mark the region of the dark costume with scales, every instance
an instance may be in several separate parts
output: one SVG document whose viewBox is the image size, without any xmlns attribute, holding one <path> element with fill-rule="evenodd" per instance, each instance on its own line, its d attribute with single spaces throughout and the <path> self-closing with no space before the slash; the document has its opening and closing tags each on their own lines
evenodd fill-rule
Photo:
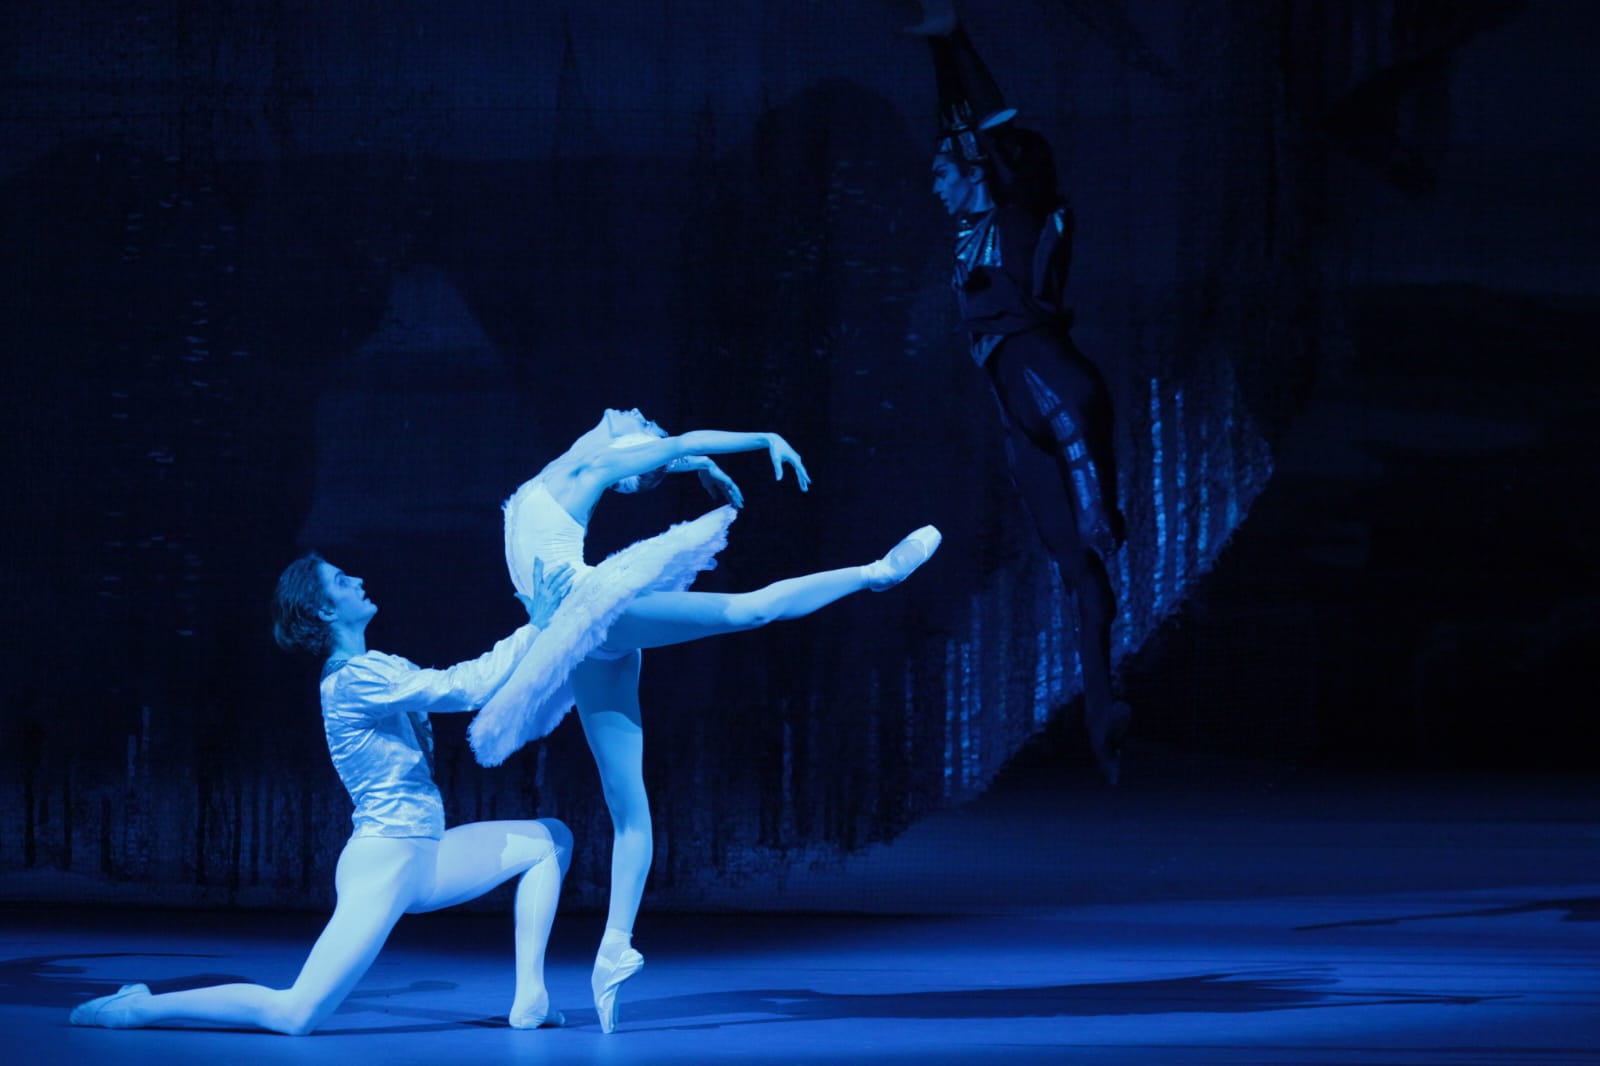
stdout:
<svg viewBox="0 0 1600 1066">
<path fill-rule="evenodd" d="M 941 129 L 937 152 L 965 168 L 981 168 L 994 208 L 961 221 L 954 253 L 953 286 L 974 362 L 984 370 L 1001 415 L 1011 473 L 1043 541 L 1077 602 L 1080 659 L 1084 668 L 1086 720 L 1097 760 L 1110 780 L 1118 778 L 1118 746 L 1131 712 L 1111 695 L 1109 630 L 1117 609 L 1107 574 L 1108 560 L 1125 539 L 1125 524 L 1117 504 L 1112 405 L 1104 379 L 1071 339 L 1072 316 L 1063 295 L 1071 257 L 1073 215 L 1057 191 L 1055 166 L 1048 142 L 1036 132 L 1015 126 L 993 79 L 960 27 L 948 36 L 929 37 L 939 89 Z"/>
<path fill-rule="evenodd" d="M 1057 225 L 1057 215 L 1042 222 L 1020 205 L 1001 205 L 962 229 L 957 239 L 953 284 L 974 361 L 985 370 L 1005 425 L 1010 466 L 1046 545 L 1069 580 L 1080 572 L 1082 549 L 1090 549 L 1106 560 L 1123 539 L 1123 526 L 1115 501 L 1116 486 L 1111 404 L 1099 370 L 1077 349 L 1070 336 L 1071 314 L 1035 292 L 1035 261 L 1042 227 Z M 1048 453 L 1054 461 L 1046 466 L 1022 457 L 1030 449 Z M 1063 481 L 1068 489 L 1067 500 L 1060 499 Z"/>
</svg>

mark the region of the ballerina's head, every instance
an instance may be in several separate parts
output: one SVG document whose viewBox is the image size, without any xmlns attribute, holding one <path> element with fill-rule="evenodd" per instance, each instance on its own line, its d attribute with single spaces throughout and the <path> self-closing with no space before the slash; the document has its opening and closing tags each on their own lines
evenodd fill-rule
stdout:
<svg viewBox="0 0 1600 1066">
<path fill-rule="evenodd" d="M 608 447 L 619 448 L 635 447 L 653 440 L 667 437 L 666 431 L 636 408 L 627 410 L 607 409 L 601 421 L 601 426 L 609 436 Z M 664 477 L 664 470 L 655 470 L 644 474 L 624 478 L 610 486 L 615 492 L 629 494 L 655 487 Z"/>
</svg>

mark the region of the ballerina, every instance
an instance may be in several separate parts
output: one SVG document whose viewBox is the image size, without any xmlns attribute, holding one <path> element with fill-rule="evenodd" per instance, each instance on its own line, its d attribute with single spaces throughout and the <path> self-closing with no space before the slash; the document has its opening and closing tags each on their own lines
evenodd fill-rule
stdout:
<svg viewBox="0 0 1600 1066">
<path fill-rule="evenodd" d="M 432 777 L 433 747 L 429 713 L 473 710 L 483 703 L 542 638 L 540 633 L 571 580 L 571 572 L 534 573 L 522 597 L 530 621 L 477 659 L 442 670 L 423 669 L 400 657 L 366 649 L 365 629 L 378 608 L 365 594 L 363 582 L 311 553 L 289 565 L 279 578 L 274 603 L 274 635 L 280 646 L 326 658 L 319 691 L 330 756 L 354 804 L 353 833 L 336 863 L 336 907 L 291 987 L 282 990 L 241 982 L 153 995 L 146 984 L 132 984 L 73 1009 L 70 1024 L 113 1028 L 218 1026 L 259 1028 L 289 1035 L 309 1034 L 331 1015 L 370 967 L 401 914 L 427 912 L 474 899 L 515 876 L 520 878 L 515 897 L 515 992 L 507 1020 L 514 1029 L 561 1025 L 563 1016 L 550 1005 L 543 972 L 546 945 L 572 850 L 572 835 L 557 819 L 483 821 L 445 829 L 442 799 Z"/>
<path fill-rule="evenodd" d="M 574 703 L 597 767 L 614 832 L 607 926 L 592 972 L 592 992 L 603 1032 L 616 1028 L 618 987 L 643 967 L 643 957 L 630 942 L 653 853 L 652 825 L 642 766 L 642 720 L 638 698 L 641 651 L 802 617 L 856 591 L 886 589 L 901 582 L 935 552 L 941 536 L 932 525 L 915 530 L 877 562 L 794 577 L 753 591 L 733 594 L 684 591 L 699 571 L 711 565 L 742 498 L 737 487 L 709 456 L 766 450 L 780 482 L 789 468 L 802 492 L 811 482 L 799 455 L 777 434 L 698 430 L 671 437 L 637 411 L 611 410 L 505 503 L 506 556 L 513 584 L 523 593 L 536 567 L 570 566 L 575 574 L 570 591 L 539 644 L 472 722 L 468 735 L 481 764 L 497 765 L 522 745 L 551 731 Z M 635 492 L 669 474 L 693 472 L 726 505 L 624 549 L 593 568 L 582 557 L 590 514 L 606 490 Z"/>
</svg>

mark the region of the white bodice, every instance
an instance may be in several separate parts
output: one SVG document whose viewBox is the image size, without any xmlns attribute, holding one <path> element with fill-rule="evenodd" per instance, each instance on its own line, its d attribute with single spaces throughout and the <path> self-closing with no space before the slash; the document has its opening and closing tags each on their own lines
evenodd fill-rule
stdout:
<svg viewBox="0 0 1600 1066">
<path fill-rule="evenodd" d="M 561 506 L 537 478 L 523 484 L 505 503 L 506 555 L 509 572 L 518 591 L 531 597 L 534 593 L 532 576 L 535 560 L 542 560 L 546 573 L 564 564 L 572 567 L 576 579 L 593 569 L 584 561 L 583 552 L 586 527 Z"/>
</svg>

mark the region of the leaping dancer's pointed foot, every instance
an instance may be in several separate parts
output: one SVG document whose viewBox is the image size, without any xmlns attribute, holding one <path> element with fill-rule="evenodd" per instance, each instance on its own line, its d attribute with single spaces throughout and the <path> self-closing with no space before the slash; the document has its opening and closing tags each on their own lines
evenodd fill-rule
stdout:
<svg viewBox="0 0 1600 1066">
<path fill-rule="evenodd" d="M 1122 744 L 1131 722 L 1132 714 L 1131 707 L 1125 702 L 1119 700 L 1112 703 L 1099 714 L 1086 710 L 1085 723 L 1088 732 L 1091 750 L 1097 765 L 1109 784 L 1116 785 L 1120 779 Z"/>
<path fill-rule="evenodd" d="M 923 16 L 919 22 L 910 26 L 903 27 L 900 32 L 905 35 L 929 37 L 950 35 L 955 30 L 957 19 L 953 0 L 920 0 Z"/>
<path fill-rule="evenodd" d="M 613 960 L 603 956 L 597 957 L 591 979 L 592 991 L 599 1022 L 603 1032 L 609 1034 L 615 1030 L 617 1023 L 617 994 L 622 984 L 642 970 L 645 958 L 636 950 L 628 946 Z"/>
<path fill-rule="evenodd" d="M 151 997 L 151 993 L 146 984 L 137 983 L 122 986 L 116 993 L 90 1000 L 73 1009 L 69 1017 L 70 1024 L 77 1026 L 90 1026 L 112 1028 L 126 1028 L 135 1026 L 136 1022 L 128 1016 L 129 1000 Z"/>
<path fill-rule="evenodd" d="M 897 544 L 885 557 L 864 567 L 868 587 L 875 591 L 881 591 L 892 587 L 903 581 L 934 554 L 942 540 L 942 535 L 936 527 L 928 525 L 914 531 Z"/>
</svg>

